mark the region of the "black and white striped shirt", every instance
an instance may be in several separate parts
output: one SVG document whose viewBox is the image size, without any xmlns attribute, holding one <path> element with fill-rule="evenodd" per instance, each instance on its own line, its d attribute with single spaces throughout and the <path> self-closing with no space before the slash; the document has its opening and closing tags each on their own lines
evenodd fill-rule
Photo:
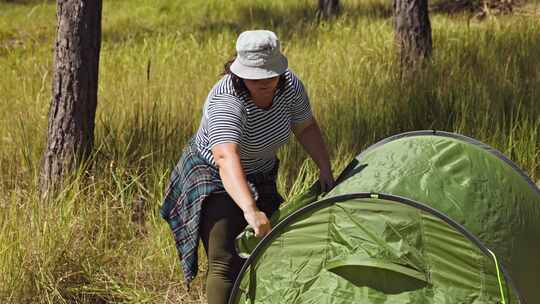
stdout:
<svg viewBox="0 0 540 304">
<path fill-rule="evenodd" d="M 205 102 L 201 122 L 196 135 L 196 143 L 199 151 L 210 164 L 216 166 L 211 150 L 213 146 L 223 143 L 238 143 L 240 150 L 240 158 L 245 174 L 269 171 L 275 165 L 277 149 L 288 141 L 292 125 L 312 118 L 312 113 L 307 94 L 302 83 L 291 70 L 286 70 L 285 75 L 285 83 L 276 90 L 271 107 L 267 109 L 263 109 L 256 106 L 247 93 L 239 94 L 234 88 L 230 75 L 226 75 L 212 88 Z"/>
</svg>

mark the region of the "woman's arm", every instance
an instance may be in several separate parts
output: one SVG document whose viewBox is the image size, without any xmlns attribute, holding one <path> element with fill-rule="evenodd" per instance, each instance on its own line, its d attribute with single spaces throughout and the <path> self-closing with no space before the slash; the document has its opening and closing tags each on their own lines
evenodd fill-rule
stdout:
<svg viewBox="0 0 540 304">
<path fill-rule="evenodd" d="M 321 190 L 325 192 L 329 191 L 334 185 L 334 179 L 332 173 L 328 152 L 319 127 L 315 119 L 313 118 L 298 124 L 293 124 L 292 129 L 295 136 L 306 151 L 314 161 L 320 170 L 320 176 Z"/>
<path fill-rule="evenodd" d="M 213 157 L 218 167 L 220 176 L 222 180 L 225 189 L 234 201 L 242 210 L 245 218 L 249 225 L 253 227 L 256 237 L 261 237 L 267 234 L 271 229 L 270 223 L 264 212 L 259 210 L 249 188 L 240 160 L 238 144 L 232 143 L 223 143 L 215 145 L 212 149 Z"/>
</svg>

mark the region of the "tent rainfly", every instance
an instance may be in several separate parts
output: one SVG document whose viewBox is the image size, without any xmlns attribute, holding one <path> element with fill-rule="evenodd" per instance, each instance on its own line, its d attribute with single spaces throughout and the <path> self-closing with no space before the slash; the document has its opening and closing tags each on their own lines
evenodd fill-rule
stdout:
<svg viewBox="0 0 540 304">
<path fill-rule="evenodd" d="M 259 242 L 248 228 L 237 239 L 237 250 L 248 257 L 232 291 L 229 304 L 245 303 L 336 304 L 346 303 L 399 304 L 425 303 L 436 304 L 540 303 L 540 290 L 538 286 L 540 264 L 540 190 L 518 167 L 499 152 L 473 139 L 456 134 L 436 131 L 417 131 L 393 136 L 370 147 L 354 159 L 337 180 L 335 188 L 328 193 L 319 193 L 317 183 L 308 191 L 285 205 L 271 218 L 274 230 Z"/>
</svg>

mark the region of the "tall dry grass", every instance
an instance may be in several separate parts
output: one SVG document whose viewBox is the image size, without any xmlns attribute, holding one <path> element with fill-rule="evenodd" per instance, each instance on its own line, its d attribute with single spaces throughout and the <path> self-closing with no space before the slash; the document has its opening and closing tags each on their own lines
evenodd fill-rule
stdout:
<svg viewBox="0 0 540 304">
<path fill-rule="evenodd" d="M 105 0 L 95 152 L 91 171 L 80 170 L 58 198 L 49 204 L 41 202 L 36 193 L 36 182 L 44 141 L 51 88 L 52 49 L 55 31 L 55 6 L 51 1 L 33 1 L 28 4 L 0 3 L 0 303 L 204 303 L 201 274 L 189 294 L 183 287 L 173 242 L 167 226 L 157 213 L 168 175 L 186 141 L 197 128 L 202 104 L 209 89 L 218 78 L 224 61 L 232 54 L 237 33 L 245 29 L 268 28 L 278 32 L 293 70 L 302 78 L 309 92 L 313 108 L 327 138 L 336 174 L 362 149 L 378 140 L 403 131 L 426 129 L 453 131 L 476 138 L 502 151 L 536 180 L 540 179 L 540 22 L 533 17 L 507 16 L 480 22 L 468 22 L 467 16 L 433 15 L 434 58 L 425 73 L 412 81 L 402 82 L 397 80 L 390 9 L 384 1 L 343 1 L 345 14 L 330 22 L 317 24 L 312 1 L 235 1 Z M 279 152 L 282 162 L 279 184 L 281 192 L 290 197 L 314 181 L 317 172 L 297 143 L 292 142 Z M 204 273 L 205 261 L 201 256 L 201 268 Z"/>
</svg>

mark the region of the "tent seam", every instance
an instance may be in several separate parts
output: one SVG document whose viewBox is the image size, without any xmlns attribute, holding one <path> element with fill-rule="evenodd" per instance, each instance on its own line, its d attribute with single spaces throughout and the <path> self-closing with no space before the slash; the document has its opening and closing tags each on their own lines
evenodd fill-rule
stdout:
<svg viewBox="0 0 540 304">
<path fill-rule="evenodd" d="M 486 273 L 487 269 L 486 264 L 487 260 L 483 257 L 485 256 L 478 256 L 479 259 L 481 259 L 480 274 L 481 279 L 480 280 L 480 288 L 481 296 L 487 298 L 488 296 L 486 288 L 487 286 L 486 282 L 487 280 L 486 275 L 488 274 Z M 470 249 L 471 253 L 474 253 L 471 247 Z"/>
<path fill-rule="evenodd" d="M 422 215 L 422 211 L 418 209 L 417 209 L 420 219 L 420 231 L 422 239 L 423 246 L 422 247 L 422 255 L 426 263 L 425 262 L 426 267 L 425 271 L 427 276 L 427 280 L 430 285 L 432 285 L 432 277 L 431 260 L 429 256 L 426 252 L 426 246 L 424 246 L 430 243 L 428 242 L 427 241 L 427 237 L 425 234 L 424 218 Z"/>
<path fill-rule="evenodd" d="M 322 267 L 325 268 L 326 268 L 327 263 L 328 259 L 328 255 L 330 239 L 330 224 L 335 224 L 335 219 L 333 216 L 333 208 L 329 208 L 328 217 L 328 221 L 326 239 L 326 244 L 325 248 L 324 259 Z"/>
</svg>

